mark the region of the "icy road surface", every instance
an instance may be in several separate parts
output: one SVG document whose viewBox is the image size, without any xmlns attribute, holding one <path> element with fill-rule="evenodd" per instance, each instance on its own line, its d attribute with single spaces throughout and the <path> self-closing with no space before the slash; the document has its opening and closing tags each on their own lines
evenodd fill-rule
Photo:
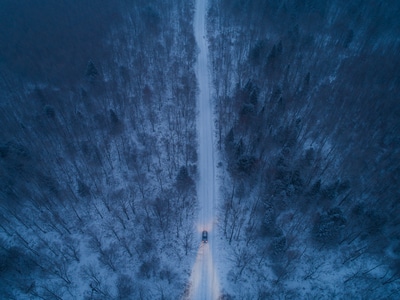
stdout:
<svg viewBox="0 0 400 300">
<path fill-rule="evenodd" d="M 213 136 L 214 132 L 214 122 L 211 99 L 210 98 L 210 84 L 208 62 L 208 47 L 206 27 L 207 0 L 197 0 L 194 21 L 194 29 L 196 41 L 199 48 L 199 53 L 196 68 L 196 74 L 199 86 L 197 126 L 198 130 L 199 143 L 198 160 L 199 178 L 198 186 L 199 212 L 197 224 L 198 237 L 199 245 L 196 260 L 191 272 L 189 299 L 204 300 L 219 298 L 219 284 L 215 265 L 214 261 L 217 257 L 215 241 L 216 230 L 215 226 L 216 214 L 216 194 L 214 150 Z M 201 233 L 204 229 L 208 231 L 208 243 L 201 243 Z"/>
</svg>

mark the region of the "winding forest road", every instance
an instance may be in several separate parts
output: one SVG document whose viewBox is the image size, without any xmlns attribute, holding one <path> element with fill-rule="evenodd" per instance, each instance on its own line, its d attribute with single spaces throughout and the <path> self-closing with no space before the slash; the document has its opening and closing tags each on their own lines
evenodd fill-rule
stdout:
<svg viewBox="0 0 400 300">
<path fill-rule="evenodd" d="M 194 21 L 194 32 L 199 51 L 196 67 L 196 74 L 199 86 L 197 124 L 199 149 L 198 152 L 198 165 L 199 175 L 198 190 L 199 212 L 197 226 L 199 245 L 198 251 L 195 263 L 193 267 L 190 280 L 191 284 L 189 295 L 189 299 L 197 299 L 201 300 L 214 299 L 218 299 L 220 292 L 216 268 L 213 260 L 217 256 L 215 242 L 217 241 L 215 237 L 216 231 L 215 225 L 216 215 L 216 190 L 214 148 L 214 122 L 212 106 L 210 95 L 210 84 L 208 62 L 208 47 L 206 27 L 207 0 L 197 0 Z M 201 233 L 204 229 L 208 231 L 208 243 L 201 243 Z"/>
</svg>

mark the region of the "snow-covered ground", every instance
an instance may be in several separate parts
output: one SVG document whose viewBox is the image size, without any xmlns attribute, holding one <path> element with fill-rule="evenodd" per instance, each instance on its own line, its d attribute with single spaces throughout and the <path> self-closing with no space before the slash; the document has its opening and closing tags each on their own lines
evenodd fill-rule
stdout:
<svg viewBox="0 0 400 300">
<path fill-rule="evenodd" d="M 196 1 L 196 8 L 194 24 L 194 30 L 197 44 L 199 48 L 199 53 L 196 68 L 196 74 L 199 86 L 198 103 L 198 115 L 197 123 L 199 142 L 199 158 L 198 165 L 199 169 L 198 196 L 200 208 L 196 226 L 198 231 L 199 241 L 199 247 L 196 259 L 192 271 L 190 280 L 191 284 L 189 299 L 217 299 L 220 294 L 219 282 L 215 261 L 217 257 L 216 220 L 217 211 L 216 204 L 217 199 L 213 137 L 214 131 L 214 122 L 211 99 L 210 98 L 210 84 L 208 62 L 208 44 L 206 34 L 206 25 L 207 1 L 201 0 Z M 201 243 L 201 233 L 204 229 L 208 231 L 208 244 Z"/>
</svg>

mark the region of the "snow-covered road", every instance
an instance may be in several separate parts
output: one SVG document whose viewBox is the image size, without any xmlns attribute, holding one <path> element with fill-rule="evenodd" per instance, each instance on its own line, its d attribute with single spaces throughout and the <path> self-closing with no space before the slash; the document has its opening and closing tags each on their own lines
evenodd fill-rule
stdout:
<svg viewBox="0 0 400 300">
<path fill-rule="evenodd" d="M 199 245 L 198 251 L 195 263 L 192 269 L 189 298 L 202 300 L 213 299 L 217 299 L 220 293 L 219 288 L 219 282 L 214 262 L 216 258 L 216 230 L 215 226 L 216 216 L 216 184 L 215 171 L 214 148 L 213 138 L 214 136 L 214 120 L 211 100 L 210 97 L 210 84 L 208 62 L 208 47 L 206 27 L 207 0 L 197 0 L 194 24 L 194 30 L 197 44 L 199 48 L 199 53 L 196 68 L 196 74 L 199 86 L 197 126 L 198 130 L 199 147 L 198 152 L 199 156 L 198 165 L 199 170 L 198 197 L 200 206 L 197 224 Z M 204 229 L 208 231 L 208 244 L 201 243 L 201 233 Z"/>
</svg>

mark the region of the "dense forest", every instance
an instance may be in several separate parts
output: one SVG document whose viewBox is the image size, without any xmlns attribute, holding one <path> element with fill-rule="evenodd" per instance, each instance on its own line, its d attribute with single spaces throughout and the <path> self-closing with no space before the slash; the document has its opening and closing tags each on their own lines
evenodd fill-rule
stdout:
<svg viewBox="0 0 400 300">
<path fill-rule="evenodd" d="M 230 288 L 225 296 L 231 299 L 396 299 L 400 294 L 400 188 L 400 100 L 400 40 L 399 3 L 395 1 L 309 1 L 212 0 L 210 4 L 208 22 L 219 148 L 221 152 L 220 171 L 223 193 L 220 205 L 219 228 L 230 248 L 227 255 L 232 267 L 226 274 Z"/>
<path fill-rule="evenodd" d="M 196 56 L 192 24 L 194 6 L 191 1 L 111 1 L 107 0 L 67 1 L 1 1 L 0 14 L 0 201 L 0 299 L 178 299 L 184 291 L 193 257 L 192 248 L 194 244 L 193 215 L 197 205 L 194 181 L 196 174 L 195 94 L 197 89 L 193 66 Z"/>
<path fill-rule="evenodd" d="M 38 0 L 24 1 L 0 0 L 0 299 L 179 299 L 188 296 L 189 280 L 201 237 L 195 222 L 200 205 L 196 190 L 198 179 L 198 136 L 196 127 L 198 84 L 194 68 L 198 52 L 193 30 L 194 1 L 176 0 L 74 0 L 64 1 Z M 219 194 L 217 229 L 213 233 L 221 248 L 214 260 L 219 272 L 222 299 L 399 299 L 400 292 L 400 1 L 359 0 L 208 0 L 207 26 L 213 103 L 215 115 Z"/>
</svg>

